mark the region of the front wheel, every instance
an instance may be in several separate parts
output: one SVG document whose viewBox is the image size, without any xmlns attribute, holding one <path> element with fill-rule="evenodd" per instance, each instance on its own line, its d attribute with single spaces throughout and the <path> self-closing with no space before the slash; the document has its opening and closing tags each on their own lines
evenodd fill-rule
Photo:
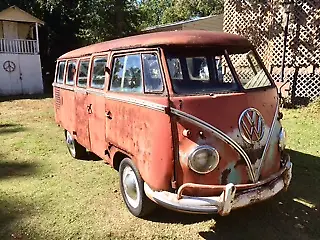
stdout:
<svg viewBox="0 0 320 240">
<path fill-rule="evenodd" d="M 129 158 L 126 158 L 121 161 L 119 169 L 120 179 L 120 187 L 122 195 L 127 207 L 132 214 L 137 217 L 141 217 L 145 216 L 149 214 L 154 210 L 156 206 L 154 202 L 153 202 L 145 195 L 144 190 L 144 182 L 139 172 L 132 162 Z"/>
<path fill-rule="evenodd" d="M 72 135 L 69 131 L 65 130 L 65 135 L 67 147 L 71 156 L 74 158 L 79 159 L 83 159 L 86 155 L 86 148 L 81 145 L 74 139 Z"/>
</svg>

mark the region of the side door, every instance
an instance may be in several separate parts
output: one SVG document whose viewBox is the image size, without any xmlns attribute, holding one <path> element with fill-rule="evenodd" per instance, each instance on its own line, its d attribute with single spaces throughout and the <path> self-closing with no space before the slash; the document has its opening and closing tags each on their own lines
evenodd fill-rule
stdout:
<svg viewBox="0 0 320 240">
<path fill-rule="evenodd" d="M 89 88 L 87 89 L 88 95 L 89 126 L 89 131 L 91 151 L 103 158 L 105 154 L 106 147 L 105 134 L 106 136 L 105 125 L 106 120 L 105 111 L 105 86 L 106 76 L 105 72 L 108 58 L 108 55 L 98 55 L 92 57 L 91 64 L 91 72 L 89 84 Z"/>
<path fill-rule="evenodd" d="M 89 116 L 90 112 L 88 100 L 87 86 L 88 84 L 90 64 L 90 58 L 84 58 L 79 61 L 76 81 L 75 96 L 76 127 L 76 138 L 79 143 L 87 149 L 91 150 L 89 130 Z"/>
<path fill-rule="evenodd" d="M 143 50 L 129 53 L 120 53 L 113 55 L 110 66 L 111 72 L 109 90 L 106 96 L 106 133 L 107 141 L 123 151 L 128 153 L 137 167 L 143 179 L 154 189 L 168 189 L 173 172 L 173 162 L 172 139 L 170 118 L 166 111 L 169 105 L 162 71 L 157 50 Z"/>
</svg>

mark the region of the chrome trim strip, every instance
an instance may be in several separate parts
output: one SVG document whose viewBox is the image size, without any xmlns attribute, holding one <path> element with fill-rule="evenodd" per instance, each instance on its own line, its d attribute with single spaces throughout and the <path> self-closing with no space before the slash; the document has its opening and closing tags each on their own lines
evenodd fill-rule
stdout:
<svg viewBox="0 0 320 240">
<path fill-rule="evenodd" d="M 278 97 L 277 102 L 275 113 L 271 127 L 269 131 L 269 133 L 265 147 L 262 155 L 261 160 L 258 167 L 256 172 L 255 173 L 256 179 L 254 180 L 258 181 L 259 178 L 261 173 L 261 169 L 263 164 L 265 160 L 266 154 L 269 148 L 271 140 L 271 137 L 273 133 L 275 124 L 277 119 L 279 108 L 279 99 Z"/>
<path fill-rule="evenodd" d="M 86 92 L 89 93 L 99 96 L 105 96 L 105 93 L 102 91 L 97 90 L 93 89 L 86 89 Z"/>
<path fill-rule="evenodd" d="M 104 94 L 105 98 L 112 100 L 121 102 L 126 103 L 132 104 L 138 106 L 143 107 L 161 112 L 165 112 L 166 106 L 164 105 L 158 104 L 144 100 L 137 99 L 128 97 L 121 97 L 111 96 L 107 94 Z"/>
<path fill-rule="evenodd" d="M 86 89 L 82 88 L 76 88 L 73 90 L 77 93 L 87 94 L 87 93 Z"/>
<path fill-rule="evenodd" d="M 72 86 L 70 86 L 62 84 L 57 83 L 53 83 L 52 86 L 55 87 L 56 87 L 68 90 L 74 91 L 74 87 Z"/>
<path fill-rule="evenodd" d="M 158 104 L 144 100 L 142 100 L 134 98 L 117 96 L 110 96 L 109 94 L 102 91 L 97 90 L 93 89 L 83 89 L 79 88 L 79 89 L 69 86 L 67 86 L 63 84 L 53 83 L 52 86 L 55 87 L 70 90 L 77 92 L 94 94 L 99 96 L 103 96 L 107 99 L 108 99 L 121 102 L 126 103 L 132 104 L 138 106 L 143 107 L 161 112 L 165 112 L 166 106 L 164 105 Z"/>
<path fill-rule="evenodd" d="M 254 172 L 253 167 L 249 158 L 245 151 L 242 148 L 242 147 L 231 138 L 223 132 L 217 128 L 202 120 L 194 116 L 179 110 L 172 108 L 171 109 L 171 113 L 183 118 L 188 121 L 198 126 L 206 129 L 214 134 L 223 141 L 230 145 L 232 147 L 237 151 L 245 161 L 248 167 L 248 171 L 250 180 L 255 181 L 256 177 Z"/>
</svg>

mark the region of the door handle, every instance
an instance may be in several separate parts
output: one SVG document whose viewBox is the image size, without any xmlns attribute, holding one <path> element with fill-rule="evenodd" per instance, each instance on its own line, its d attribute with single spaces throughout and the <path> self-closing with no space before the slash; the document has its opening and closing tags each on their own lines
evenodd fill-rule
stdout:
<svg viewBox="0 0 320 240">
<path fill-rule="evenodd" d="M 90 105 L 87 105 L 87 111 L 90 115 L 92 112 L 92 104 L 88 104 Z"/>
<path fill-rule="evenodd" d="M 109 111 L 105 113 L 105 116 L 109 119 L 111 120 L 112 119 L 112 115 L 110 111 Z"/>
</svg>

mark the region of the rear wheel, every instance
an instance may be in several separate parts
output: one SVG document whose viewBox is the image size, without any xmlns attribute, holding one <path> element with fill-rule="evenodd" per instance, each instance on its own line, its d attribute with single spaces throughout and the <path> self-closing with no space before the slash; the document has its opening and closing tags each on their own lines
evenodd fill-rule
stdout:
<svg viewBox="0 0 320 240">
<path fill-rule="evenodd" d="M 156 204 L 147 197 L 144 192 L 144 183 L 139 172 L 132 162 L 129 158 L 126 158 L 121 161 L 119 170 L 120 178 L 120 187 L 122 195 L 127 207 L 132 214 L 137 217 L 142 217 L 147 215 L 151 213 L 155 208 Z"/>
<path fill-rule="evenodd" d="M 87 155 L 86 148 L 81 145 L 75 140 L 70 132 L 66 130 L 65 133 L 66 142 L 69 152 L 73 158 L 80 159 L 84 158 Z"/>
</svg>

